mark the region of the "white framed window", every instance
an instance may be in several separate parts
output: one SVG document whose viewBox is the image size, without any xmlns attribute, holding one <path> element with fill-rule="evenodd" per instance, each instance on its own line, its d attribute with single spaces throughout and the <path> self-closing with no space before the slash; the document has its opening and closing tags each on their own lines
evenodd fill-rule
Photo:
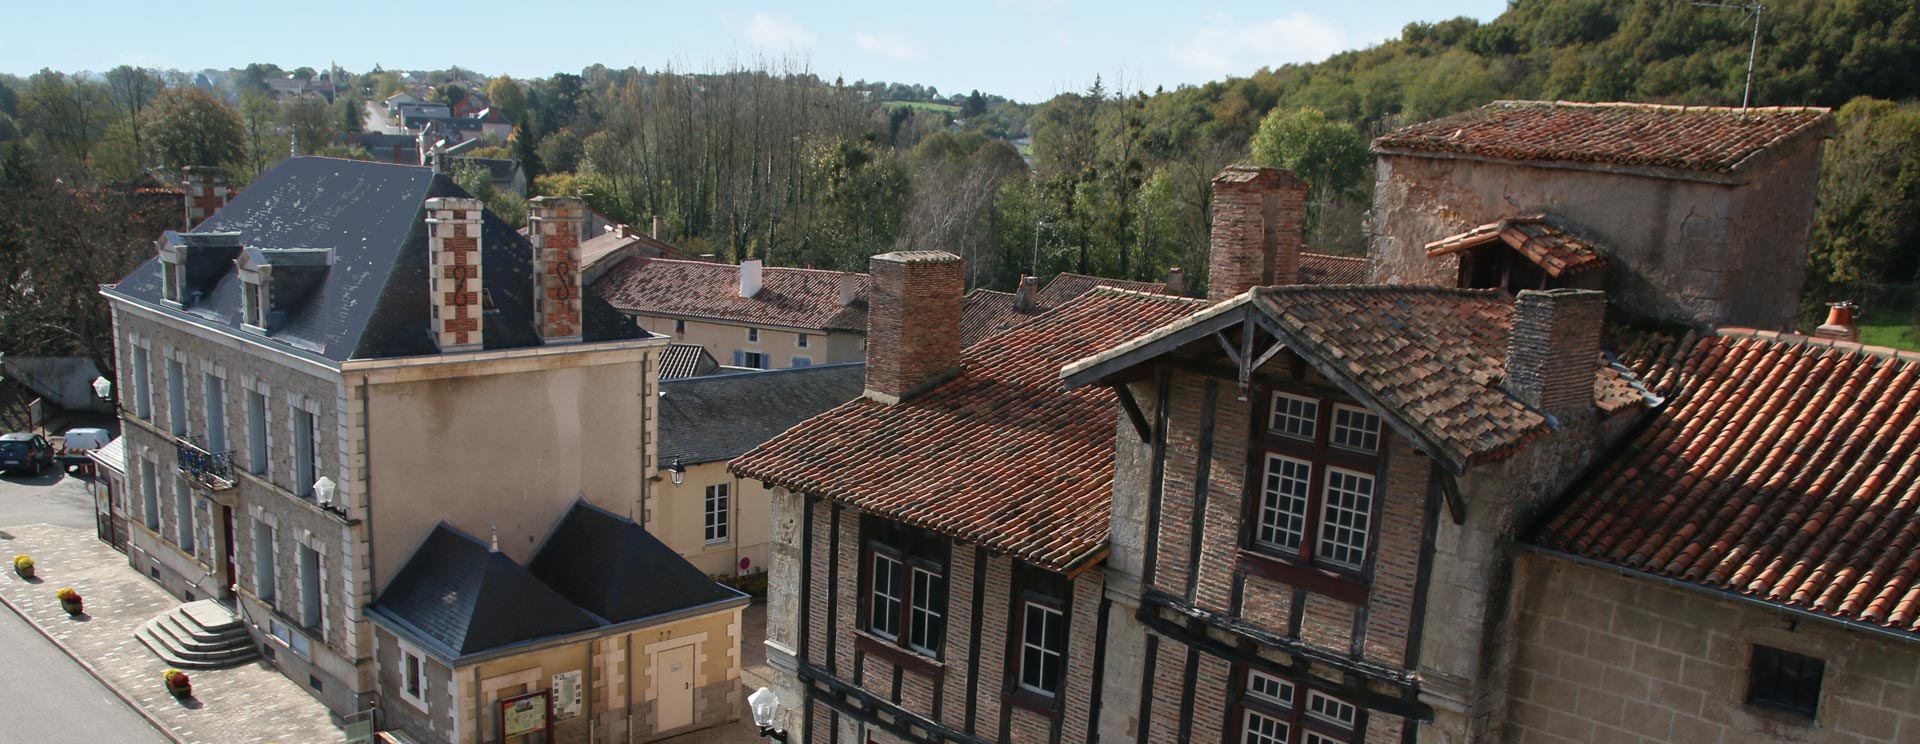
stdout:
<svg viewBox="0 0 1920 744">
<path fill-rule="evenodd" d="M 1309 716 L 1335 725 L 1344 729 L 1352 729 L 1357 723 L 1357 708 L 1353 705 L 1315 690 L 1310 690 L 1307 699 L 1307 712 Z"/>
<path fill-rule="evenodd" d="M 1344 404 L 1334 404 L 1330 445 L 1373 453 L 1379 449 L 1380 426 L 1381 422 L 1379 416 L 1366 409 Z"/>
<path fill-rule="evenodd" d="M 132 375 L 134 379 L 135 401 L 135 410 L 138 417 L 151 421 L 153 416 L 152 397 L 152 379 L 149 348 L 143 345 L 135 345 L 132 349 Z"/>
<path fill-rule="evenodd" d="M 175 304 L 183 303 L 184 266 L 181 262 L 170 260 L 161 261 L 162 269 L 162 291 L 164 299 Z"/>
<path fill-rule="evenodd" d="M 311 640 L 304 634 L 296 631 L 276 618 L 269 618 L 269 632 L 297 655 L 305 659 L 311 659 Z"/>
<path fill-rule="evenodd" d="M 1267 454 L 1263 490 L 1256 535 L 1257 542 L 1272 548 L 1297 553 L 1303 540 L 1311 485 L 1312 464 L 1303 460 L 1272 454 Z"/>
<path fill-rule="evenodd" d="M 275 531 L 273 526 L 262 520 L 255 520 L 253 531 L 253 557 L 254 591 L 259 600 L 271 606 L 276 606 L 277 578 Z"/>
<path fill-rule="evenodd" d="M 709 544 L 724 543 L 730 539 L 730 484 L 722 483 L 705 487 L 705 505 L 704 509 L 705 541 Z"/>
<path fill-rule="evenodd" d="M 767 358 L 765 354 L 760 352 L 749 352 L 742 350 L 735 350 L 735 366 L 753 369 L 767 369 Z"/>
<path fill-rule="evenodd" d="M 810 339 L 808 334 L 804 333 L 796 334 L 796 344 L 797 348 L 809 348 Z"/>
<path fill-rule="evenodd" d="M 1066 637 L 1064 612 L 1059 608 L 1041 602 L 1027 601 L 1024 608 L 1024 619 L 1022 631 L 1019 686 L 1023 689 L 1048 696 L 1057 695 L 1061 679 Z"/>
<path fill-rule="evenodd" d="M 267 478 L 270 470 L 268 414 L 267 394 L 263 391 L 248 391 L 247 396 L 248 438 L 248 461 L 250 472 Z"/>
<path fill-rule="evenodd" d="M 908 644 L 911 649 L 929 656 L 936 656 L 939 651 L 937 647 L 943 637 L 943 610 L 946 600 L 946 591 L 944 577 L 941 573 L 916 565 L 911 570 L 913 583 L 912 587 Z"/>
<path fill-rule="evenodd" d="M 291 490 L 301 497 L 310 498 L 314 496 L 313 486 L 318 476 L 319 468 L 317 446 L 318 427 L 315 414 L 296 403 L 292 410 L 291 428 L 293 437 L 294 479 Z"/>
<path fill-rule="evenodd" d="M 265 296 L 261 282 L 254 280 L 243 281 L 242 304 L 243 325 L 256 330 L 264 330 L 263 311 L 265 300 Z"/>
<path fill-rule="evenodd" d="M 1287 721 L 1250 709 L 1245 711 L 1243 744 L 1291 744 L 1291 727 Z"/>
<path fill-rule="evenodd" d="M 1284 707 L 1291 707 L 1295 699 L 1295 686 L 1292 682 L 1258 671 L 1249 671 L 1248 676 L 1247 693 L 1251 696 Z"/>
<path fill-rule="evenodd" d="M 759 329 L 756 327 L 749 327 L 746 331 L 746 340 L 750 343 L 757 343 L 760 339 Z"/>
<path fill-rule="evenodd" d="M 428 688 L 426 657 L 416 648 L 403 641 L 399 643 L 400 659 L 401 694 L 404 699 L 422 711 L 426 711 L 428 707 L 426 699 Z"/>
<path fill-rule="evenodd" d="M 1273 433 L 1301 439 L 1312 440 L 1316 436 L 1320 402 L 1316 399 L 1279 392 L 1273 392 L 1272 413 L 1268 429 Z"/>
<path fill-rule="evenodd" d="M 165 371 L 167 387 L 169 418 L 169 430 L 173 435 L 184 437 L 188 432 L 186 389 L 184 365 L 180 360 L 170 358 L 165 361 Z"/>
<path fill-rule="evenodd" d="M 870 581 L 869 630 L 876 635 L 891 640 L 898 640 L 901 620 L 903 564 L 899 558 L 884 552 L 875 551 L 872 558 L 873 568 Z"/>
<path fill-rule="evenodd" d="M 1357 570 L 1365 563 L 1375 483 L 1372 475 L 1331 467 L 1327 471 L 1316 555 L 1331 564 Z"/>
<path fill-rule="evenodd" d="M 228 452 L 227 423 L 225 405 L 225 380 L 213 371 L 209 371 L 204 374 L 203 389 L 203 398 L 205 411 L 208 451 L 215 454 Z"/>
</svg>

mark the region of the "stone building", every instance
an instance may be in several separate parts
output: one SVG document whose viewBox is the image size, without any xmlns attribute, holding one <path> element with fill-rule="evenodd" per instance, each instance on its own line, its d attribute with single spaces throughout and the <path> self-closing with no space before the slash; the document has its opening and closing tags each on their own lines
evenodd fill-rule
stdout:
<svg viewBox="0 0 1920 744">
<path fill-rule="evenodd" d="M 1683 320 L 1702 326 L 1737 325 L 1788 331 L 1794 324 L 1812 221 L 1823 140 L 1831 136 L 1834 124 L 1824 109 L 1679 107 L 1643 104 L 1498 101 L 1483 108 L 1403 128 L 1375 140 L 1377 159 L 1370 251 L 1375 283 L 1539 289 L 1561 286 L 1605 289 L 1617 314 Z M 1549 243 L 1571 242 L 1573 252 L 1598 253 L 1607 271 L 1592 273 L 1539 260 L 1538 237 L 1512 229 L 1515 225 L 1544 224 Z"/>
<path fill-rule="evenodd" d="M 574 222 L 582 212 L 578 199 L 535 199 L 531 245 L 441 175 L 423 168 L 317 158 L 291 158 L 262 177 L 190 232 L 164 234 L 155 257 L 103 291 L 113 310 L 132 533 L 128 561 L 182 599 L 219 598 L 235 610 L 271 663 L 338 712 L 362 711 L 376 694 L 375 641 L 364 611 L 442 522 L 467 535 L 495 534 L 506 557 L 525 562 L 551 527 L 579 498 L 620 516 L 639 514 L 650 481 L 658 358 L 666 340 L 647 336 L 579 288 Z M 142 639 L 176 659 L 192 640 L 155 636 Z"/>
<path fill-rule="evenodd" d="M 756 369 L 774 369 L 861 361 L 864 354 L 868 285 L 867 275 L 809 269 L 764 266 L 755 258 L 737 265 L 635 255 L 624 258 L 612 256 L 597 263 L 588 290 L 650 333 L 705 347 L 722 365 Z"/>
</svg>

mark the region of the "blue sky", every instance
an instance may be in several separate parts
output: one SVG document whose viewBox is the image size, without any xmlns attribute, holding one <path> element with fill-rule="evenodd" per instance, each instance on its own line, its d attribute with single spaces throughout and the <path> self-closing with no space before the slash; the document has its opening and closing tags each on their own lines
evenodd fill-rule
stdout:
<svg viewBox="0 0 1920 744">
<path fill-rule="evenodd" d="M 1318 60 L 1338 50 L 1366 47 L 1397 34 L 1406 23 L 1465 15 L 1487 20 L 1504 10 L 1507 0 L 1186 2 L 1115 0 L 977 0 L 955 3 L 900 2 L 617 2 L 605 0 L 489 0 L 425 5 L 359 0 L 314 3 L 210 1 L 171 6 L 127 0 L 97 0 L 81 12 L 61 2 L 19 2 L 0 16 L 0 71 L 25 75 L 47 66 L 65 71 L 104 70 L 123 63 L 185 69 L 237 67 L 255 61 L 322 68 L 331 60 L 348 69 L 438 69 L 456 65 L 490 74 L 539 77 L 592 65 L 723 69 L 761 59 L 795 59 L 825 78 L 883 80 L 936 85 L 944 95 L 975 88 L 1030 101 L 1086 87 L 1097 73 L 1132 90 L 1201 82 L 1290 62 Z"/>
</svg>

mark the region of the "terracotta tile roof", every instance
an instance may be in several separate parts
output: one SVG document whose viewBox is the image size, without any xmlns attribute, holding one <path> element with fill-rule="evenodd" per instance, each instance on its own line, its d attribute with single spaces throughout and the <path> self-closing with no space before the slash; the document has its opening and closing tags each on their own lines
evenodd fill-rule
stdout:
<svg viewBox="0 0 1920 744">
<path fill-rule="evenodd" d="M 1514 298 L 1498 291 L 1380 285 L 1260 287 L 1104 354 L 1079 360 L 1061 372 L 1063 377 L 1076 377 L 1135 352 L 1145 353 L 1157 340 L 1178 334 L 1184 327 L 1217 317 L 1249 303 L 1272 320 L 1290 340 L 1288 350 L 1308 359 L 1329 376 L 1346 380 L 1430 446 L 1430 452 L 1458 470 L 1506 457 L 1553 428 L 1545 417 L 1502 390 Z M 1602 364 L 1595 378 L 1596 407 L 1610 413 L 1647 402 L 1630 373 Z"/>
<path fill-rule="evenodd" d="M 1299 269 L 1299 280 L 1301 284 L 1313 285 L 1366 284 L 1369 262 L 1365 257 L 1351 257 L 1302 251 Z"/>
<path fill-rule="evenodd" d="M 1829 137 L 1834 126 L 1826 108 L 1755 108 L 1687 107 L 1629 103 L 1579 103 L 1528 101 L 1498 101 L 1474 110 L 1406 127 L 1375 139 L 1376 151 L 1457 155 L 1520 161 L 1553 161 L 1664 168 L 1728 175 L 1777 146 L 1803 136 Z"/>
<path fill-rule="evenodd" d="M 1663 381 L 1675 396 L 1648 427 L 1544 525 L 1534 541 L 1554 550 L 1849 621 L 1920 634 L 1920 419 L 1920 355 L 1795 336 L 1732 331 L 1704 338 L 1641 338 L 1634 366 Z"/>
<path fill-rule="evenodd" d="M 1044 312 L 1044 308 L 1037 306 L 1024 310 L 1015 309 L 1013 293 L 982 289 L 977 289 L 967 295 L 963 301 L 961 343 L 963 349 L 989 336 L 1023 324 Z"/>
<path fill-rule="evenodd" d="M 1064 391 L 1056 376 L 1061 366 L 1083 354 L 1108 348 L 1200 309 L 1202 301 L 1102 289 L 963 352 L 960 376 L 892 407 L 862 397 L 809 420 L 731 462 L 729 469 L 737 475 L 816 495 L 1005 553 L 1053 571 L 1074 571 L 1104 546 L 1108 533 L 1117 404 L 1111 391 L 1099 385 Z"/>
<path fill-rule="evenodd" d="M 616 309 L 628 313 L 711 319 L 739 323 L 812 329 L 865 332 L 868 285 L 867 275 L 858 274 L 860 286 L 855 304 L 844 307 L 839 300 L 839 279 L 841 272 L 780 267 L 764 267 L 761 290 L 752 298 L 738 297 L 739 267 L 729 264 L 636 257 L 617 262 L 590 288 Z"/>
<path fill-rule="evenodd" d="M 1036 294 L 1036 304 L 1043 308 L 1051 308 L 1063 305 L 1098 287 L 1107 287 L 1151 294 L 1166 294 L 1166 285 L 1162 282 L 1144 282 L 1115 279 L 1071 273 L 1060 273 Z"/>
<path fill-rule="evenodd" d="M 1429 257 L 1448 255 L 1497 241 L 1520 253 L 1554 277 L 1574 274 L 1603 267 L 1608 263 L 1591 242 L 1556 225 L 1542 214 L 1505 219 L 1477 227 L 1464 233 L 1428 243 L 1425 247 Z"/>
<path fill-rule="evenodd" d="M 636 255 L 679 260 L 696 260 L 672 244 L 639 234 L 621 235 L 616 231 L 606 231 L 580 242 L 579 247 L 583 267 L 591 267 L 620 249 L 633 246 L 637 249 Z"/>
</svg>

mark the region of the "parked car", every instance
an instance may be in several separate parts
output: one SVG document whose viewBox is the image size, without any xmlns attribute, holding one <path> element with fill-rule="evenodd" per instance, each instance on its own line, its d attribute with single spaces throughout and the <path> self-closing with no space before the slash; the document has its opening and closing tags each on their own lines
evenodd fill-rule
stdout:
<svg viewBox="0 0 1920 744">
<path fill-rule="evenodd" d="M 53 466 L 55 454 L 52 446 L 45 438 L 37 434 L 27 433 L 11 433 L 0 436 L 0 469 L 9 472 L 28 471 L 35 475 L 41 474 Z"/>
</svg>

